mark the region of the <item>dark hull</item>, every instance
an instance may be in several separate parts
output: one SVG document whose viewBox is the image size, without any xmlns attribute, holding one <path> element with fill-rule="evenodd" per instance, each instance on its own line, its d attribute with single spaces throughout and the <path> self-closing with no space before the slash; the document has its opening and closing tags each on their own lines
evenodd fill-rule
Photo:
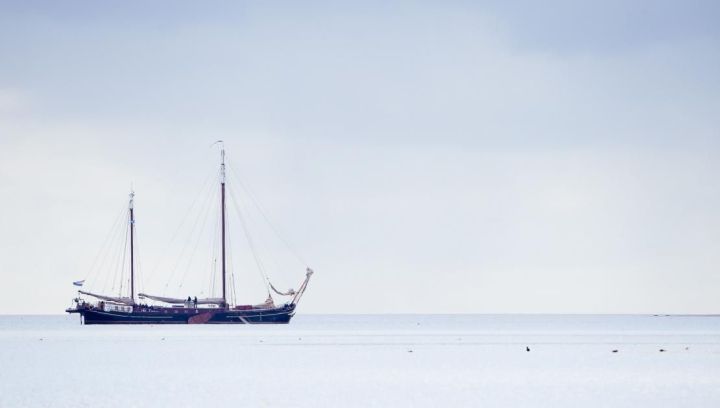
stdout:
<svg viewBox="0 0 720 408">
<path fill-rule="evenodd" d="M 294 313 L 295 305 L 288 305 L 283 307 L 268 309 L 231 310 L 193 309 L 179 309 L 167 308 L 148 310 L 138 310 L 131 312 L 106 311 L 95 309 L 69 309 L 68 313 L 80 313 L 84 324 L 288 324 Z"/>
</svg>

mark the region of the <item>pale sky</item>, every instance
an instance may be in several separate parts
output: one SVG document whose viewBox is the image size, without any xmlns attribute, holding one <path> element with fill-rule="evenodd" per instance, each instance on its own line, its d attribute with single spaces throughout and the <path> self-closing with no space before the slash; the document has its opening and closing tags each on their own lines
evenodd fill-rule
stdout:
<svg viewBox="0 0 720 408">
<path fill-rule="evenodd" d="M 132 185 L 137 195 L 139 254 L 146 292 L 158 292 L 190 236 L 172 238 L 218 161 L 214 140 L 225 139 L 230 164 L 255 193 L 273 223 L 316 272 L 298 312 L 309 313 L 720 313 L 720 7 L 716 1 L 366 2 L 0 1 L 0 313 L 61 313 L 76 293 L 71 281 L 86 277 Z M 229 221 L 241 304 L 263 301 L 261 285 L 237 222 Z M 277 270 L 267 267 L 280 288 L 295 286 L 303 279 L 304 265 L 287 261 L 268 240 L 268 256 L 277 258 Z M 187 264 L 189 286 L 208 277 Z"/>
</svg>

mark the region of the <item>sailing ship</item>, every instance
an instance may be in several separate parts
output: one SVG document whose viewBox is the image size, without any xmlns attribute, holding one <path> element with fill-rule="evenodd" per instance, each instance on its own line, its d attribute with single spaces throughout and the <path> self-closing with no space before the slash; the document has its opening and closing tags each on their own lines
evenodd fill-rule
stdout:
<svg viewBox="0 0 720 408">
<path fill-rule="evenodd" d="M 276 289 L 268 279 L 268 298 L 264 303 L 256 305 L 245 305 L 231 304 L 228 295 L 227 258 L 226 249 L 226 167 L 224 146 L 221 145 L 220 184 L 220 212 L 221 272 L 222 288 L 221 297 L 195 298 L 177 298 L 140 293 L 136 294 L 135 245 L 135 226 L 134 191 L 129 196 L 127 225 L 129 238 L 129 296 L 113 296 L 80 290 L 71 307 L 65 312 L 80 315 L 82 323 L 87 324 L 287 324 L 295 314 L 296 308 L 308 285 L 313 270 L 307 267 L 304 280 L 296 290 L 292 289 L 282 292 Z M 277 295 L 290 296 L 290 300 L 280 305 L 276 305 L 269 291 L 270 287 Z M 85 281 L 75 281 L 75 286 L 82 286 Z M 85 300 L 86 296 L 94 300 Z"/>
</svg>

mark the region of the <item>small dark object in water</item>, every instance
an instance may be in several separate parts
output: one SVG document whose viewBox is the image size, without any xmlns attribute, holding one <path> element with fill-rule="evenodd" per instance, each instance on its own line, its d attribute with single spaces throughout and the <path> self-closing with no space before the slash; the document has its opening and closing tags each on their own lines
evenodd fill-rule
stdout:
<svg viewBox="0 0 720 408">
<path fill-rule="evenodd" d="M 685 347 L 685 350 L 689 350 L 689 347 Z"/>
<path fill-rule="evenodd" d="M 530 352 L 530 348 L 526 346 L 526 352 Z"/>
<path fill-rule="evenodd" d="M 41 337 L 41 338 L 38 339 L 41 341 L 45 340 Z"/>
<path fill-rule="evenodd" d="M 619 351 L 617 349 L 613 349 L 612 352 L 612 353 L 616 353 Z"/>
<path fill-rule="evenodd" d="M 408 353 L 412 353 L 414 351 L 412 350 L 408 350 Z"/>
<path fill-rule="evenodd" d="M 164 341 L 165 339 L 165 338 L 164 336 L 163 338 L 160 339 Z"/>
<path fill-rule="evenodd" d="M 659 352 L 665 352 L 666 350 L 661 348 L 660 350 L 659 348 Z"/>
</svg>

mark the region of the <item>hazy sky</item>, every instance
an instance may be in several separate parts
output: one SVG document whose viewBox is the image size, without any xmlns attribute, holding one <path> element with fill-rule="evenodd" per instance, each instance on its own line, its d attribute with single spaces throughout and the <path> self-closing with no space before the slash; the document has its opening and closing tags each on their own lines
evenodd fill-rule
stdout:
<svg viewBox="0 0 720 408">
<path fill-rule="evenodd" d="M 250 186 L 275 225 L 316 272 L 299 310 L 310 313 L 394 313 L 405 312 L 720 313 L 720 3 L 713 1 L 365 2 L 0 1 L 0 313 L 60 313 L 75 294 L 71 282 L 86 276 L 133 184 L 137 195 L 140 259 L 146 291 L 158 291 L 189 237 L 172 238 L 217 163 L 216 139 L 225 139 L 231 165 Z M 257 272 L 243 265 L 251 262 L 237 223 L 230 223 L 240 292 L 247 303 L 264 300 Z M 303 264 L 281 261 L 271 274 L 283 289 L 296 284 L 303 278 Z"/>
</svg>

